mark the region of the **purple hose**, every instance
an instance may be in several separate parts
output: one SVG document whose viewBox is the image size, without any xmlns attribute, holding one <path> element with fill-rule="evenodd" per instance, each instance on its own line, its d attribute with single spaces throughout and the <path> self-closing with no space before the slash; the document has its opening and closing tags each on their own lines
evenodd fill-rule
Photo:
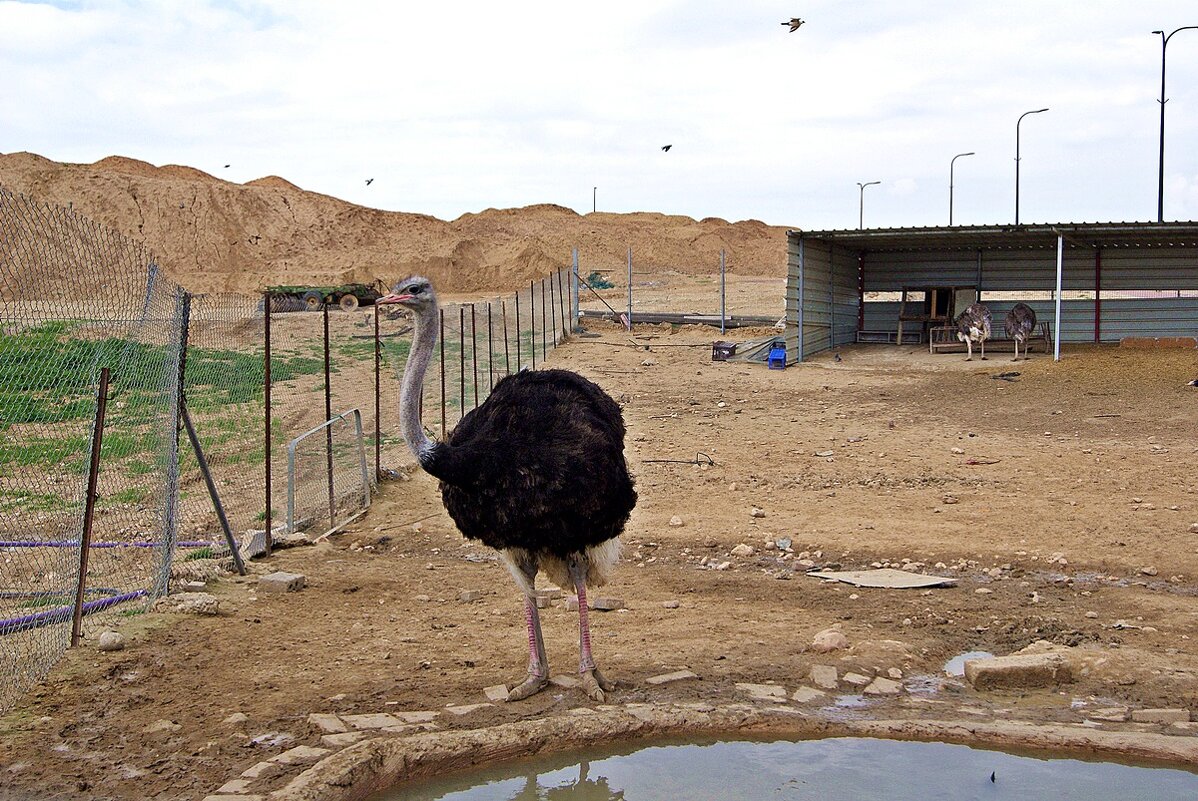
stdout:
<svg viewBox="0 0 1198 801">
<path fill-rule="evenodd" d="M 63 606 L 54 609 L 6 620 L 0 620 L 0 636 L 41 627 L 71 620 L 74 606 Z M 147 591 L 139 590 L 132 592 L 113 596 L 84 603 L 82 608 L 84 615 L 103 610 L 118 603 L 147 595 Z"/>
<path fill-rule="evenodd" d="M 0 548 L 41 547 L 78 547 L 79 541 L 75 540 L 63 540 L 61 541 L 0 541 Z M 161 547 L 162 542 L 133 541 L 131 542 L 93 542 L 89 547 L 96 548 L 143 547 Z M 177 547 L 189 548 L 214 547 L 217 543 L 206 541 L 183 541 L 175 543 Z"/>
</svg>

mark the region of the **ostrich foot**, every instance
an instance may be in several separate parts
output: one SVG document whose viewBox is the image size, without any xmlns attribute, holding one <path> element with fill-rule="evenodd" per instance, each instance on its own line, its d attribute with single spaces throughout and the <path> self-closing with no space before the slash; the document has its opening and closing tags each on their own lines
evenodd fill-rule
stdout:
<svg viewBox="0 0 1198 801">
<path fill-rule="evenodd" d="M 524 682 L 516 686 L 509 691 L 506 701 L 511 702 L 523 700 L 537 693 L 546 687 L 549 684 L 548 675 L 540 676 L 533 673 L 530 673 Z"/>
<path fill-rule="evenodd" d="M 988 360 L 988 357 L 983 356 L 979 358 L 981 359 L 979 360 Z"/>
<path fill-rule="evenodd" d="M 967 361 L 972 361 L 972 357 L 968 357 L 964 360 Z"/>
<path fill-rule="evenodd" d="M 592 700 L 602 703 L 605 699 L 605 691 L 611 692 L 615 687 L 614 683 L 606 679 L 597 667 L 589 670 L 580 671 L 580 679 L 583 689 Z"/>
</svg>

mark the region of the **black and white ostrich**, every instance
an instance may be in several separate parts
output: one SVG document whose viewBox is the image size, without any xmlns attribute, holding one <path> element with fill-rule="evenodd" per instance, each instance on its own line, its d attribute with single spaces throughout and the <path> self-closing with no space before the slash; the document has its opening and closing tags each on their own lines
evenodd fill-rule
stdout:
<svg viewBox="0 0 1198 801">
<path fill-rule="evenodd" d="M 969 306 L 956 318 L 955 322 L 958 330 L 957 335 L 958 339 L 966 344 L 968 352 L 967 361 L 972 360 L 972 347 L 974 342 L 979 343 L 981 351 L 981 359 L 986 360 L 984 352 L 984 342 L 991 336 L 991 324 L 992 316 L 990 310 L 983 303 L 974 303 Z"/>
<path fill-rule="evenodd" d="M 549 673 L 534 590 L 535 576 L 542 570 L 558 587 L 574 587 L 577 592 L 580 640 L 580 679 L 589 696 L 599 702 L 613 686 L 599 671 L 592 656 L 586 590 L 605 583 L 618 560 L 620 535 L 638 498 L 623 455 L 625 428 L 620 408 L 601 388 L 576 373 L 563 370 L 524 371 L 501 379 L 483 404 L 468 413 L 441 443 L 427 437 L 420 420 L 420 392 L 437 336 L 438 303 L 429 279 L 410 276 L 375 303 L 399 304 L 415 313 L 413 343 L 403 377 L 401 395 L 401 431 L 424 471 L 439 479 L 444 506 L 463 535 L 496 549 L 524 594 L 529 653 L 528 676 L 508 693 L 509 702 L 526 698 L 547 686 Z"/>
<path fill-rule="evenodd" d="M 1035 329 L 1037 320 L 1035 312 L 1031 307 L 1021 302 L 1015 304 L 1005 317 L 1005 329 L 1007 336 L 1014 341 L 1014 361 L 1018 361 L 1020 344 L 1024 349 L 1024 359 L 1029 358 L 1027 354 L 1027 340 L 1031 333 Z"/>
</svg>

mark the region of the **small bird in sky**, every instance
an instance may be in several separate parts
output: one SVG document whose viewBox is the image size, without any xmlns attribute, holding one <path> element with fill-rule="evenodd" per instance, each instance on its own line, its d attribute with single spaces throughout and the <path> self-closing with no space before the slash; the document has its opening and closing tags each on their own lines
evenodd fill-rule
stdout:
<svg viewBox="0 0 1198 801">
<path fill-rule="evenodd" d="M 780 24 L 785 26 L 789 26 L 789 32 L 794 33 L 800 26 L 804 24 L 804 20 L 797 18 L 791 18 L 788 23 L 785 21 Z"/>
<path fill-rule="evenodd" d="M 673 144 L 668 144 L 666 145 L 661 147 L 662 152 L 667 152 L 671 149 L 672 145 Z"/>
<path fill-rule="evenodd" d="M 364 181 L 367 186 L 371 185 L 374 179 L 373 178 L 369 178 Z"/>
<path fill-rule="evenodd" d="M 224 167 L 225 168 L 227 169 L 228 168 L 232 165 L 229 164 L 225 164 Z"/>
</svg>

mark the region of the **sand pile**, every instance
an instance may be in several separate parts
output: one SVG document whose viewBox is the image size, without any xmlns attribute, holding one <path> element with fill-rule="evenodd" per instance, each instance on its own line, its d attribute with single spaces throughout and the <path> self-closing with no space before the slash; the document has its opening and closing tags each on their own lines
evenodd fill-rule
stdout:
<svg viewBox="0 0 1198 801">
<path fill-rule="evenodd" d="M 470 213 L 448 222 L 426 215 L 375 210 L 302 189 L 279 176 L 267 176 L 240 185 L 186 166 L 153 164 L 113 155 L 91 164 L 58 163 L 31 153 L 0 154 L 0 185 L 33 198 L 65 206 L 145 244 L 171 276 L 194 292 L 252 292 L 270 284 L 316 284 L 395 279 L 413 271 L 430 276 L 448 291 L 467 292 L 506 288 L 541 276 L 569 263 L 571 247 L 579 247 L 584 269 L 622 267 L 631 246 L 637 271 L 673 270 L 707 274 L 716 271 L 721 248 L 727 252 L 729 270 L 744 275 L 785 275 L 785 229 L 753 220 L 733 223 L 717 218 L 696 219 L 647 212 L 628 214 L 596 213 L 581 215 L 561 206 L 543 205 Z"/>
</svg>

